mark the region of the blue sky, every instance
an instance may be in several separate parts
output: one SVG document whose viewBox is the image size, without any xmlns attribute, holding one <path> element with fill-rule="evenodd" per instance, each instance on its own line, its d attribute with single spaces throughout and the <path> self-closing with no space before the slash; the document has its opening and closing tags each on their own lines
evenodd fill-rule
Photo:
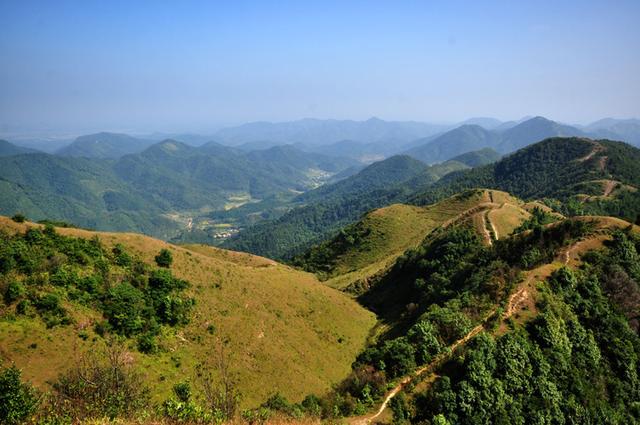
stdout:
<svg viewBox="0 0 640 425">
<path fill-rule="evenodd" d="M 0 132 L 44 130 L 77 132 L 100 130 L 209 132 L 218 126 L 256 120 L 282 121 L 306 117 L 360 119 L 376 116 L 384 119 L 451 122 L 479 115 L 511 120 L 526 115 L 543 115 L 556 120 L 581 123 L 607 116 L 625 117 L 640 116 L 640 1 L 346 1 L 210 1 L 206 2 L 172 1 L 0 1 Z"/>
</svg>

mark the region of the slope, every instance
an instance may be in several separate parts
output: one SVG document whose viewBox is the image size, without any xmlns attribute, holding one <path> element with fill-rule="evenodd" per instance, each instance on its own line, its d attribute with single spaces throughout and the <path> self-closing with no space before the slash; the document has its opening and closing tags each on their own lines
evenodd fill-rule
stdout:
<svg viewBox="0 0 640 425">
<path fill-rule="evenodd" d="M 425 191 L 414 196 L 410 202 L 419 205 L 429 204 L 459 191 L 476 187 L 484 187 L 507 191 L 521 198 L 528 199 L 549 197 L 567 200 L 580 194 L 582 183 L 586 184 L 595 180 L 614 180 L 623 184 L 637 187 L 640 182 L 640 172 L 636 165 L 640 159 L 640 150 L 624 143 L 601 140 L 596 141 L 583 138 L 551 138 L 523 149 L 502 159 L 496 163 L 474 169 L 450 174 Z M 622 204 L 616 202 L 590 205 L 585 205 L 585 212 L 608 215 L 614 215 L 633 220 L 637 217 L 633 213 L 633 206 L 637 204 L 637 192 L 625 191 L 627 197 Z"/>
<path fill-rule="evenodd" d="M 449 131 L 434 138 L 427 138 L 421 143 L 417 141 L 411 144 L 415 146 L 406 153 L 427 163 L 444 161 L 468 151 L 477 150 L 484 148 L 491 148 L 503 154 L 512 152 L 544 139 L 552 137 L 579 136 L 587 136 L 585 132 L 577 128 L 561 124 L 542 117 L 534 117 L 518 123 L 511 127 L 488 130 L 477 125 L 464 125 Z"/>
<path fill-rule="evenodd" d="M 500 136 L 495 132 L 485 129 L 478 125 L 472 125 L 468 124 L 457 128 L 446 133 L 422 145 L 411 149 L 405 153 L 426 163 L 433 163 L 445 161 L 465 152 L 473 151 L 488 147 L 496 147 Z"/>
<path fill-rule="evenodd" d="M 304 204 L 293 209 L 275 220 L 263 221 L 245 230 L 235 237 L 229 239 L 223 246 L 231 249 L 249 252 L 273 258 L 290 258 L 302 252 L 312 244 L 332 235 L 343 226 L 356 220 L 363 214 L 369 210 L 401 201 L 416 188 L 428 186 L 447 173 L 456 170 L 467 168 L 465 164 L 454 161 L 428 167 L 418 161 L 406 156 L 395 156 L 371 165 L 355 175 L 333 184 L 324 186 L 299 196 L 293 201 Z"/>
<path fill-rule="evenodd" d="M 318 283 L 313 276 L 262 258 L 201 246 L 178 247 L 142 235 L 127 233 L 102 233 L 69 228 L 57 228 L 57 232 L 63 235 L 87 239 L 97 237 L 108 249 L 120 243 L 127 252 L 151 265 L 154 257 L 162 249 L 171 250 L 174 260 L 171 270 L 176 276 L 192 283 L 188 293 L 196 299 L 191 321 L 182 328 L 167 328 L 160 336 L 160 351 L 156 354 L 141 354 L 129 345 L 135 367 L 144 372 L 145 380 L 154 390 L 155 400 L 164 399 L 173 384 L 193 375 L 196 364 L 210 356 L 217 343 L 224 342 L 227 352 L 232 353 L 231 368 L 237 375 L 244 406 L 255 406 L 276 391 L 298 401 L 310 392 L 323 393 L 347 374 L 355 355 L 363 346 L 369 330 L 375 321 L 373 315 L 339 292 Z M 95 333 L 93 324 L 100 320 L 99 313 L 67 297 L 64 305 L 72 318 L 72 325 L 56 325 L 48 330 L 39 318 L 14 313 L 14 306 L 2 306 L 0 325 L 0 351 L 3 361 L 13 361 L 24 370 L 24 376 L 42 388 L 70 365 L 70 361 L 83 351 L 99 349 L 102 339 Z M 27 228 L 39 226 L 30 223 L 20 224 L 0 217 L 0 226 L 5 233 L 24 232 Z M 64 292 L 48 284 L 42 284 L 38 290 Z M 13 280 L 26 278 L 13 274 Z M 7 282 L 3 275 L 3 290 Z"/>
<path fill-rule="evenodd" d="M 359 300 L 379 314 L 381 322 L 376 333 L 377 341 L 361 354 L 354 364 L 351 376 L 328 397 L 329 406 L 351 417 L 349 423 L 360 424 L 391 420 L 390 414 L 383 416 L 387 406 L 392 406 L 394 423 L 402 418 L 411 422 L 432 421 L 473 423 L 480 414 L 486 423 L 518 421 L 523 423 L 533 415 L 551 415 L 568 421 L 586 417 L 598 419 L 604 410 L 619 423 L 633 423 L 637 415 L 628 409 L 636 399 L 627 395 L 636 385 L 635 360 L 630 364 L 621 359 L 635 359 L 640 352 L 637 309 L 640 305 L 639 269 L 640 228 L 617 218 L 592 216 L 563 219 L 546 225 L 527 220 L 526 230 L 487 244 L 472 218 L 498 212 L 509 215 L 504 203 L 484 214 L 482 210 L 492 203 L 483 203 L 441 226 L 416 248 L 408 250 L 391 268 L 372 280 Z M 544 383 L 543 388 L 553 388 L 555 396 L 547 399 L 544 391 L 532 390 L 536 383 Z M 568 401 L 573 398 L 583 409 L 577 410 Z M 493 192 L 507 200 L 508 193 Z M 571 271 L 584 263 L 589 264 L 581 270 Z M 363 416 L 363 404 L 371 413 Z M 515 403 L 523 408 L 511 409 Z"/>
<path fill-rule="evenodd" d="M 635 423 L 636 416 L 627 406 L 634 401 L 626 392 L 635 385 L 636 377 L 618 362 L 629 355 L 634 359 L 638 352 L 637 317 L 633 311 L 640 303 L 637 249 L 640 245 L 639 228 L 621 220 L 604 217 L 586 217 L 553 224 L 515 238 L 496 250 L 502 267 L 511 267 L 520 273 L 513 289 L 497 298 L 499 307 L 485 310 L 469 304 L 468 298 L 480 295 L 473 276 L 448 276 L 460 283 L 466 281 L 467 287 L 457 287 L 448 302 L 434 307 L 417 319 L 406 336 L 396 338 L 367 351 L 359 359 L 360 366 L 373 365 L 385 354 L 375 352 L 390 350 L 394 347 L 415 347 L 414 354 L 418 367 L 399 377 L 395 386 L 381 398 L 382 405 L 369 415 L 353 418 L 352 423 L 369 423 L 379 417 L 393 398 L 402 393 L 404 397 L 394 408 L 394 416 L 407 414 L 412 422 L 426 418 L 455 419 L 470 422 L 480 416 L 488 423 L 520 421 L 533 415 L 547 415 L 564 420 L 599 418 L 603 410 L 618 423 Z M 428 259 L 447 260 L 426 250 L 401 265 L 407 272 L 413 267 L 434 271 Z M 536 245 L 546 245 L 544 258 L 528 264 L 507 251 L 528 252 Z M 530 389 L 534 382 L 553 389 L 558 396 L 550 398 Z M 477 264 L 473 271 L 493 280 L 500 276 L 495 271 L 481 270 L 487 266 Z M 446 248 L 439 254 L 460 255 L 450 248 L 452 242 L 460 244 L 462 239 L 449 238 Z M 398 357 L 384 366 L 394 371 L 406 358 Z M 594 384 L 603 380 L 622 389 L 617 391 Z M 620 260 L 621 249 L 632 253 L 633 259 Z M 579 400 L 581 410 L 577 411 L 567 399 Z M 517 404 L 524 408 L 502 410 L 503 402 L 510 406 Z M 504 392 L 484 391 L 495 387 L 510 389 Z M 589 264 L 581 271 L 574 269 L 584 263 Z M 475 394 L 471 402 L 462 395 Z M 416 265 L 417 261 L 426 262 L 425 266 Z M 617 343 L 610 344 L 614 334 Z M 496 285 L 490 280 L 486 285 Z M 442 249 L 437 243 L 433 248 Z"/>
<path fill-rule="evenodd" d="M 417 247 L 433 230 L 466 221 L 476 227 L 481 235 L 488 234 L 485 226 L 493 226 L 494 239 L 501 235 L 507 235 L 531 214 L 521 208 L 522 202 L 503 192 L 487 190 L 473 190 L 451 197 L 431 206 L 421 207 L 397 204 L 375 210 L 367 214 L 359 221 L 341 230 L 337 236 L 312 248 L 302 255 L 294 259 L 294 264 L 319 275 L 328 285 L 354 293 L 360 293 L 367 289 L 370 280 L 377 275 L 386 271 L 406 250 Z"/>
<path fill-rule="evenodd" d="M 163 217 L 162 213 L 168 206 L 160 200 L 151 198 L 145 191 L 137 191 L 115 176 L 108 165 L 100 161 L 81 158 L 67 158 L 44 154 L 29 154 L 0 158 L 0 212 L 7 214 L 22 212 L 34 220 L 51 219 L 69 221 L 81 226 L 117 230 L 134 230 L 147 233 L 154 232 L 162 234 L 163 230 L 172 227 L 171 221 Z"/>
<path fill-rule="evenodd" d="M 136 153 L 140 152 L 154 143 L 154 141 L 145 139 L 138 138 L 125 134 L 103 132 L 99 133 L 87 135 L 78 137 L 70 144 L 56 151 L 56 154 L 63 156 L 94 158 L 109 158 L 116 159 L 128 154 Z"/>
<path fill-rule="evenodd" d="M 0 140 L 0 157 L 5 156 L 9 156 L 30 153 L 34 153 L 38 152 L 37 150 L 18 146 L 9 142 L 5 140 Z"/>
</svg>

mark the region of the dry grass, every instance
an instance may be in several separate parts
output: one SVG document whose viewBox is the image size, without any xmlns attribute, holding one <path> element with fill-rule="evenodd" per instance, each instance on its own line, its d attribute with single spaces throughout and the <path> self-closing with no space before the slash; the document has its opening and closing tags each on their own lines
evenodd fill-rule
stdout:
<svg viewBox="0 0 640 425">
<path fill-rule="evenodd" d="M 530 213 L 517 204 L 506 203 L 497 208 L 488 212 L 488 218 L 494 227 L 495 229 L 497 239 L 503 238 L 508 236 L 525 221 L 531 217 Z"/>
<path fill-rule="evenodd" d="M 95 232 L 77 229 L 59 228 L 61 234 L 86 238 L 97 235 L 107 247 L 120 242 L 150 265 L 161 248 L 172 250 L 174 260 L 172 271 L 177 276 L 194 284 L 190 290 L 197 302 L 191 323 L 182 329 L 168 331 L 162 338 L 163 352 L 157 355 L 141 355 L 131 348 L 136 363 L 144 373 L 157 399 L 165 397 L 176 382 L 193 378 L 194 366 L 209 355 L 217 340 L 228 341 L 228 352 L 232 354 L 233 369 L 238 374 L 244 407 L 255 406 L 277 391 L 294 401 L 299 401 L 308 393 L 323 393 L 347 375 L 352 361 L 364 345 L 369 331 L 376 324 L 374 315 L 340 292 L 319 283 L 314 276 L 259 257 L 202 246 L 179 247 L 139 234 Z M 83 350 L 94 349 L 92 340 L 101 341 L 87 326 L 88 342 L 79 338 L 80 326 L 70 326 L 47 329 L 40 320 L 20 318 L 14 321 L 0 321 L 0 354 L 3 359 L 14 362 L 24 370 L 24 376 L 42 388 L 72 363 L 74 356 Z M 73 313 L 79 325 L 88 325 L 95 313 L 73 306 Z M 2 216 L 0 226 L 7 231 L 24 231 L 30 224 L 18 224 Z M 216 327 L 212 336 L 208 331 L 209 325 Z"/>
<path fill-rule="evenodd" d="M 358 244 L 337 259 L 331 278 L 326 282 L 329 286 L 339 289 L 344 289 L 355 282 L 368 281 L 384 271 L 394 263 L 396 259 L 408 249 L 418 246 L 430 232 L 439 227 L 454 224 L 465 220 L 472 215 L 474 209 L 489 205 L 498 207 L 503 203 L 511 203 L 517 205 L 521 202 L 505 192 L 493 190 L 478 190 L 469 196 L 457 195 L 430 206 L 420 207 L 398 204 L 376 210 L 365 216 L 360 224 L 370 232 L 364 241 Z"/>
</svg>

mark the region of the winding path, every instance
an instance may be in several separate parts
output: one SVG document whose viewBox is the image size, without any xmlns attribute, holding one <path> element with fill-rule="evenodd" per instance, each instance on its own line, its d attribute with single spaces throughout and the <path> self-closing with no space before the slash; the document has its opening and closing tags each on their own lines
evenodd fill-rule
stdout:
<svg viewBox="0 0 640 425">
<path fill-rule="evenodd" d="M 485 329 L 485 324 L 488 319 L 495 314 L 495 309 L 484 318 L 482 323 L 473 328 L 463 337 L 457 340 L 452 344 L 447 349 L 428 364 L 414 371 L 413 374 L 405 376 L 393 389 L 388 392 L 378 410 L 373 414 L 369 416 L 354 418 L 350 423 L 353 425 L 366 425 L 371 423 L 381 415 L 386 409 L 389 403 L 404 387 L 415 379 L 429 372 L 431 372 L 440 365 L 459 347 L 467 343 L 472 338 Z"/>
<path fill-rule="evenodd" d="M 415 379 L 427 373 L 432 372 L 446 360 L 456 349 L 465 344 L 472 338 L 485 329 L 485 325 L 488 319 L 497 312 L 494 310 L 485 316 L 481 323 L 468 332 L 465 336 L 459 339 L 449 346 L 447 350 L 442 353 L 427 365 L 415 370 L 413 374 L 405 376 L 396 386 L 387 393 L 382 403 L 376 412 L 369 416 L 353 418 L 350 422 L 353 425 L 366 425 L 371 423 L 383 414 L 391 400 L 411 382 Z M 502 320 L 509 318 L 517 311 L 520 306 L 528 300 L 534 294 L 527 288 L 532 280 L 544 280 L 550 276 L 553 271 L 557 269 L 557 262 L 555 267 L 550 267 L 549 264 L 538 267 L 528 272 L 528 276 L 520 285 L 518 289 L 509 297 Z M 586 241 L 580 241 L 571 245 L 560 255 L 558 259 L 563 265 L 569 265 L 573 252 L 580 248 L 581 244 Z"/>
</svg>

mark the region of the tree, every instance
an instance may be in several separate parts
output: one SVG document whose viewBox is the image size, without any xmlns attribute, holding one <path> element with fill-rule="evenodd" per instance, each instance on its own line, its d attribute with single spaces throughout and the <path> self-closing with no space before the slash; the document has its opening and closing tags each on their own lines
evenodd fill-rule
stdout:
<svg viewBox="0 0 640 425">
<path fill-rule="evenodd" d="M 172 264 L 173 260 L 172 253 L 167 249 L 163 248 L 155 258 L 155 260 L 158 266 L 161 267 L 169 268 Z"/>
<path fill-rule="evenodd" d="M 34 389 L 29 385 L 21 382 L 21 371 L 14 366 L 3 370 L 0 374 L 0 423 L 10 425 L 19 424 L 25 422 L 34 412 L 38 404 L 38 399 Z"/>
<path fill-rule="evenodd" d="M 218 346 L 217 350 L 207 357 L 209 360 L 198 365 L 196 372 L 198 380 L 208 408 L 214 418 L 218 418 L 222 421 L 228 420 L 234 417 L 238 408 L 241 395 L 238 390 L 236 378 L 230 369 L 230 359 L 224 349 L 224 345 L 218 341 Z"/>
</svg>

